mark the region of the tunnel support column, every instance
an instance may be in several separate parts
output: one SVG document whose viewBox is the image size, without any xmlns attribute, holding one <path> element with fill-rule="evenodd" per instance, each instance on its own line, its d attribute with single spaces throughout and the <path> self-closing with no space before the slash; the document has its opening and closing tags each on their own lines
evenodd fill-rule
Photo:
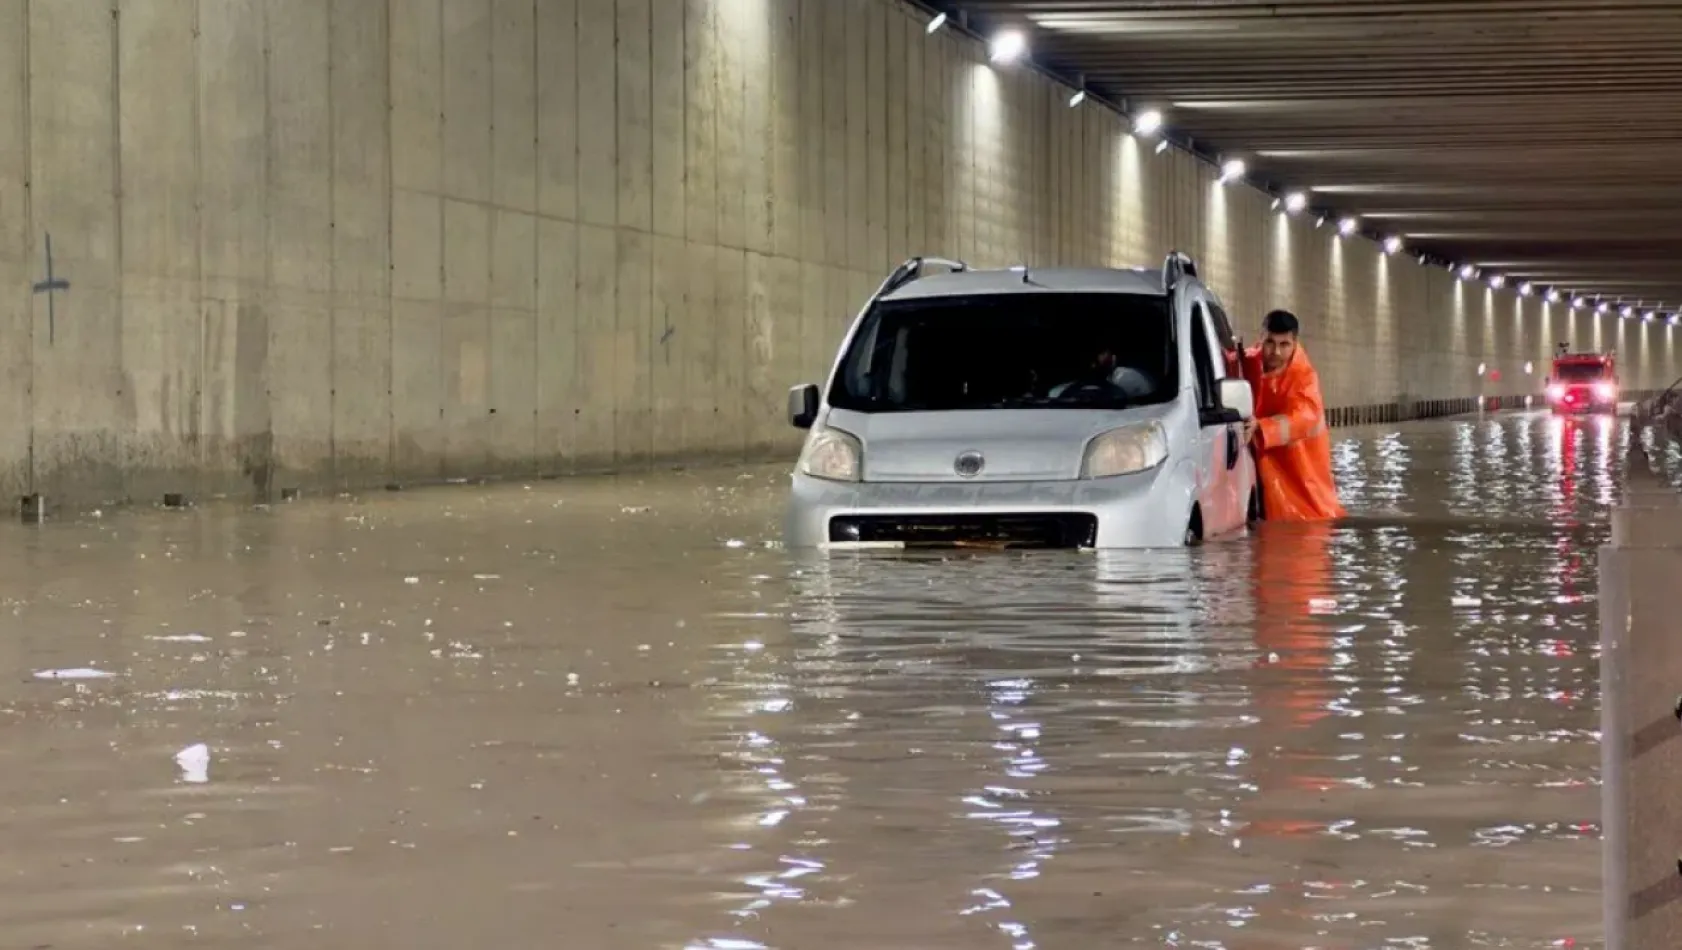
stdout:
<svg viewBox="0 0 1682 950">
<path fill-rule="evenodd" d="M 1625 499 L 1612 513 L 1612 537 L 1600 553 L 1602 792 L 1604 914 L 1607 950 L 1646 950 L 1658 947 L 1682 947 L 1682 705 L 1682 520 L 1682 496 L 1652 472 L 1644 458 L 1632 455 Z"/>
</svg>

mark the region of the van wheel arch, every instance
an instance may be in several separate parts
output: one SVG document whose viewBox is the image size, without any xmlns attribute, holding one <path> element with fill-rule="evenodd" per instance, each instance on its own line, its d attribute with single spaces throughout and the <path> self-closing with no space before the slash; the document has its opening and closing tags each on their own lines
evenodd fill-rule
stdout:
<svg viewBox="0 0 1682 950">
<path fill-rule="evenodd" d="M 1203 522 L 1200 505 L 1194 503 L 1188 516 L 1185 538 L 1186 547 L 1202 544 L 1204 536 Z"/>
</svg>

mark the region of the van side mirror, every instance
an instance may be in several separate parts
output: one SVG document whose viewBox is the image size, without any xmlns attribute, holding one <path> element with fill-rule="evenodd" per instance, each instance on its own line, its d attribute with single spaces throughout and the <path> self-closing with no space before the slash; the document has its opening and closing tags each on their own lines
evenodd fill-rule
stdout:
<svg viewBox="0 0 1682 950">
<path fill-rule="evenodd" d="M 790 424 L 797 429 L 810 429 L 815 422 L 819 411 L 820 397 L 818 385 L 808 383 L 791 387 L 788 394 L 788 415 Z"/>
<path fill-rule="evenodd" d="M 1254 400 L 1252 388 L 1248 381 L 1240 379 L 1222 379 L 1218 386 L 1218 397 L 1221 408 L 1237 417 L 1237 421 L 1248 421 L 1254 416 Z"/>
</svg>

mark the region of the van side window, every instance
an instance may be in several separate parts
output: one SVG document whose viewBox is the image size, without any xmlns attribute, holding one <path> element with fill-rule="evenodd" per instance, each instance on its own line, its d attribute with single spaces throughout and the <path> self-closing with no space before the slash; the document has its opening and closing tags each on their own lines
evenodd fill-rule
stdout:
<svg viewBox="0 0 1682 950">
<path fill-rule="evenodd" d="M 1216 336 L 1216 343 L 1224 350 L 1236 350 L 1236 335 L 1227 314 L 1219 304 L 1210 303 L 1210 311 Z"/>
<path fill-rule="evenodd" d="M 1208 325 L 1204 305 L 1200 302 L 1193 306 L 1191 325 L 1191 347 L 1197 386 L 1197 400 L 1200 410 L 1212 410 L 1218 408 L 1218 391 L 1215 364 L 1208 337 Z"/>
</svg>

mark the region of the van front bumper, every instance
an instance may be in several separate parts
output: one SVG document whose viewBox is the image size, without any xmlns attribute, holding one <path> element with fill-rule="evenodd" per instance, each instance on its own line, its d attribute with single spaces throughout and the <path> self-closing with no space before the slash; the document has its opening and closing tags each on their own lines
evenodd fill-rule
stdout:
<svg viewBox="0 0 1682 950">
<path fill-rule="evenodd" d="M 785 522 L 785 544 L 791 548 L 964 544 L 1053 547 L 1148 548 L 1184 546 L 1195 482 L 1186 466 L 1164 467 L 1148 472 L 1106 479 L 1032 482 L 840 483 L 794 474 Z"/>
</svg>

